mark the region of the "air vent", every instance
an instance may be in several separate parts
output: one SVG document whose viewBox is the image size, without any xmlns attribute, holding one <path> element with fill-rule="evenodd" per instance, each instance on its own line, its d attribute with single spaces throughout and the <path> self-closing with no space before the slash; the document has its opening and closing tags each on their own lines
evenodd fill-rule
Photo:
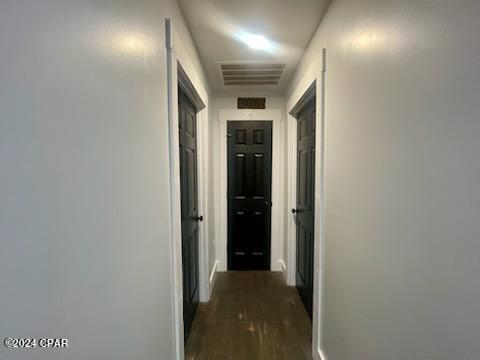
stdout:
<svg viewBox="0 0 480 360">
<path fill-rule="evenodd" d="M 263 96 L 263 98 L 258 98 L 250 97 L 246 98 L 241 97 L 237 98 L 237 108 L 240 109 L 265 109 L 266 107 L 266 100 Z"/>
<path fill-rule="evenodd" d="M 220 63 L 219 66 L 223 82 L 225 86 L 252 85 L 278 85 L 285 68 L 285 64 L 265 62 L 247 62 L 245 63 L 236 62 L 232 63 Z"/>
</svg>

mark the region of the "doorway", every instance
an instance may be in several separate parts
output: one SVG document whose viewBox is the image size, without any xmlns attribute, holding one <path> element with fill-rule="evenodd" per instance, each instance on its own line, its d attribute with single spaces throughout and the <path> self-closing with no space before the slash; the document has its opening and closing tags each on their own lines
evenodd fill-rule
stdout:
<svg viewBox="0 0 480 360">
<path fill-rule="evenodd" d="M 272 121 L 229 121 L 227 125 L 228 139 L 228 270 L 270 270 L 271 226 L 271 211 L 272 203 L 271 199 L 272 167 Z"/>
<path fill-rule="evenodd" d="M 182 254 L 183 296 L 184 342 L 188 338 L 193 320 L 196 313 L 199 301 L 199 229 L 198 222 L 203 220 L 203 217 L 198 215 L 198 197 L 197 152 L 197 135 L 196 108 L 179 86 L 178 93 L 179 148 L 180 156 L 180 179 L 181 201 L 181 220 Z"/>
<path fill-rule="evenodd" d="M 296 208 L 291 211 L 295 214 L 296 232 L 296 260 L 295 283 L 301 298 L 311 319 L 312 317 L 313 304 L 314 262 L 314 235 L 315 213 L 315 183 L 316 105 L 316 97 L 314 91 L 309 97 L 308 101 L 302 104 L 296 113 L 297 125 L 297 171 Z"/>
</svg>

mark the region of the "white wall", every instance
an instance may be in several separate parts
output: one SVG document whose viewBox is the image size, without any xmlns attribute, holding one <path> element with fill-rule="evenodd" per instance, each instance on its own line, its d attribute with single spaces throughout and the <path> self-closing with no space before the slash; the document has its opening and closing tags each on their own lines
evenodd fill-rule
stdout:
<svg viewBox="0 0 480 360">
<path fill-rule="evenodd" d="M 236 96 L 218 96 L 213 99 L 212 133 L 213 139 L 211 144 L 214 150 L 213 166 L 212 168 L 216 175 L 211 178 L 215 180 L 216 187 L 227 188 L 227 165 L 226 152 L 221 150 L 222 148 L 226 149 L 226 122 L 219 122 L 219 110 L 233 110 L 237 109 L 237 96 L 263 96 L 259 94 L 247 93 Z M 283 226 L 285 220 L 282 213 L 277 219 L 275 209 L 282 209 L 284 205 L 285 182 L 283 177 L 284 169 L 284 161 L 273 161 L 272 172 L 274 178 L 272 184 L 272 200 L 273 204 L 272 213 L 272 235 L 271 268 L 274 271 L 282 271 L 282 264 L 284 260 L 284 255 L 283 248 L 285 233 Z M 217 193 L 215 200 L 215 217 L 216 221 L 215 234 L 215 243 L 219 271 L 226 271 L 227 267 L 227 242 L 228 234 L 227 211 L 228 207 L 226 194 Z M 274 131 L 273 136 L 279 136 L 278 149 L 273 149 L 281 154 L 278 159 L 283 159 L 286 150 L 285 141 L 285 102 L 283 97 L 266 97 L 266 109 L 271 110 L 276 109 L 281 111 L 281 116 L 280 123 L 278 127 L 278 134 Z"/>
<path fill-rule="evenodd" d="M 0 352 L 1 359 L 63 359 L 174 359 L 170 209 L 170 199 L 164 17 L 172 18 L 195 67 L 207 86 L 194 48 L 175 0 L 71 2 L 53 0 L 7 0 L 0 5 L 0 197 L 0 274 L 0 337 L 67 337 L 71 342 L 68 350 L 8 350 L 2 346 Z"/>
<path fill-rule="evenodd" d="M 480 208 L 480 140 L 480 74 L 478 67 L 480 56 L 479 23 L 480 5 L 478 1 L 464 0 L 452 2 L 446 0 L 400 1 L 334 0 L 316 34 L 290 87 L 288 97 L 302 84 L 320 76 L 321 48 L 327 48 L 325 161 L 326 183 L 325 217 L 326 257 L 323 349 L 329 360 L 459 359 L 476 360 L 480 351 L 480 229 L 478 223 Z"/>
</svg>

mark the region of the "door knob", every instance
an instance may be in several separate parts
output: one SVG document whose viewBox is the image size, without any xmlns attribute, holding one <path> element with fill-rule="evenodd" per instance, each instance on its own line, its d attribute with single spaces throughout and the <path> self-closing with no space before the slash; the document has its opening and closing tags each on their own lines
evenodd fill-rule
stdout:
<svg viewBox="0 0 480 360">
<path fill-rule="evenodd" d="M 198 216 L 200 217 L 195 217 L 194 220 L 197 221 L 203 221 L 203 216 Z"/>
<path fill-rule="evenodd" d="M 291 210 L 293 215 L 294 214 L 301 212 L 297 209 L 293 209 Z"/>
</svg>

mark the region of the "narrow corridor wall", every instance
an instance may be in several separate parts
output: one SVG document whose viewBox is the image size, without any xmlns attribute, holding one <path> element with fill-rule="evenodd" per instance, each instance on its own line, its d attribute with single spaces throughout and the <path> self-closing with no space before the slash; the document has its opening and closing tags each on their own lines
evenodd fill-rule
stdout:
<svg viewBox="0 0 480 360">
<path fill-rule="evenodd" d="M 320 78 L 322 47 L 327 49 L 325 136 L 326 209 L 325 214 L 325 289 L 322 349 L 329 360 L 392 360 L 396 359 L 447 360 L 453 359 L 476 360 L 480 351 L 480 261 L 480 229 L 478 225 L 480 210 L 480 143 L 477 138 L 480 133 L 480 74 L 478 67 L 480 56 L 479 23 L 480 5 L 478 1 L 399 1 L 334 0 L 326 14 L 303 59 L 288 92 L 288 98 L 307 81 Z"/>
<path fill-rule="evenodd" d="M 0 233 L 0 306 L 2 313 L 0 324 L 0 337 L 69 338 L 70 348 L 53 351 L 34 349 L 28 350 L 0 348 L 0 358 L 9 360 L 160 359 L 175 359 L 174 344 L 170 187 L 167 106 L 167 88 L 165 18 L 172 19 L 197 73 L 208 88 L 199 60 L 177 4 L 175 0 L 101 1 L 92 2 L 45 0 L 6 0 L 0 6 Z"/>
</svg>

